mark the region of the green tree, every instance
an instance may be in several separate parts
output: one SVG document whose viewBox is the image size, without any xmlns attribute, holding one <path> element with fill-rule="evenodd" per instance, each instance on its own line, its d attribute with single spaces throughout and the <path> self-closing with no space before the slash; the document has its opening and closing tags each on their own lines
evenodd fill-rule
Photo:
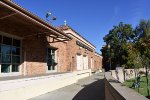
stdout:
<svg viewBox="0 0 150 100">
<path fill-rule="evenodd" d="M 136 27 L 135 32 L 135 37 L 136 39 L 135 40 L 137 44 L 137 46 L 140 51 L 142 55 L 144 55 L 150 59 L 150 20 L 141 20 L 139 25 Z"/>
<path fill-rule="evenodd" d="M 103 54 L 104 53 L 111 53 L 106 55 L 108 56 L 109 55 L 111 59 L 112 63 L 112 66 L 113 70 L 116 66 L 120 66 L 119 67 L 125 64 L 126 64 L 127 60 L 127 50 L 128 50 L 127 46 L 129 42 L 130 42 L 132 38 L 133 32 L 132 26 L 129 24 L 125 24 L 122 22 L 121 21 L 118 25 L 113 27 L 114 28 L 110 30 L 109 33 L 110 34 L 108 34 L 103 38 L 104 40 L 105 43 L 106 41 L 106 47 L 108 47 L 109 44 L 110 46 L 110 48 L 108 48 L 104 48 L 107 49 L 106 51 L 105 49 L 106 52 L 103 52 L 104 51 L 102 47 L 102 51 L 101 49 L 102 52 L 102 56 Z M 108 59 L 105 61 L 109 61 L 110 64 L 110 60 L 109 59 Z M 111 50 L 107 50 L 109 49 Z M 109 51 L 111 52 L 109 52 L 107 51 Z"/>
<path fill-rule="evenodd" d="M 149 97 L 150 95 L 149 90 L 148 86 L 149 88 L 148 83 L 149 85 L 148 74 L 148 67 L 150 67 L 150 63 L 149 65 L 150 61 L 150 59 L 147 57 L 143 55 L 142 58 L 142 63 L 146 70 L 146 79 L 147 85 L 146 83 L 147 87 L 147 93 Z"/>
</svg>

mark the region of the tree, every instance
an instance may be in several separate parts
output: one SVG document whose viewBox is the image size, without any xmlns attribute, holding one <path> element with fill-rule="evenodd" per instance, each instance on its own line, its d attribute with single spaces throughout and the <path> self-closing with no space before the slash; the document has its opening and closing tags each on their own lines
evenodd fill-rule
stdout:
<svg viewBox="0 0 150 100">
<path fill-rule="evenodd" d="M 116 66 L 122 67 L 121 66 L 125 64 L 126 64 L 127 60 L 126 58 L 127 56 L 127 50 L 128 50 L 127 46 L 128 44 L 131 40 L 131 39 L 133 32 L 132 26 L 129 24 L 125 24 L 122 22 L 121 21 L 118 25 L 113 27 L 114 28 L 110 30 L 109 33 L 110 34 L 108 34 L 103 38 L 104 40 L 105 43 L 106 41 L 106 46 L 110 45 L 110 47 L 111 48 L 105 48 L 106 50 L 103 50 L 104 48 L 102 48 L 101 52 L 102 51 L 102 55 L 106 55 L 105 53 L 112 53 L 110 54 L 106 54 L 108 55 L 106 56 L 111 55 L 112 67 L 114 70 Z M 109 57 L 106 58 L 109 58 L 105 61 L 109 61 L 110 64 L 110 62 Z M 103 51 L 107 51 L 108 52 L 105 52 Z M 107 64 L 109 63 L 104 63 Z M 108 65 L 103 65 L 106 66 Z M 108 49 L 111 49 L 109 50 L 108 50 Z M 109 52 L 108 51 L 111 51 Z"/>
<path fill-rule="evenodd" d="M 146 82 L 147 86 L 147 93 L 149 97 L 150 95 L 149 90 L 148 86 L 149 88 L 148 83 L 149 85 L 148 74 L 148 67 L 150 67 L 150 63 L 149 65 L 150 61 L 150 59 L 147 57 L 143 55 L 142 58 L 142 63 L 146 70 L 146 80 L 147 84 Z"/>
<path fill-rule="evenodd" d="M 135 35 L 138 49 L 140 50 L 141 54 L 147 56 L 150 60 L 150 20 L 141 20 L 139 25 L 136 27 L 135 31 Z"/>
</svg>

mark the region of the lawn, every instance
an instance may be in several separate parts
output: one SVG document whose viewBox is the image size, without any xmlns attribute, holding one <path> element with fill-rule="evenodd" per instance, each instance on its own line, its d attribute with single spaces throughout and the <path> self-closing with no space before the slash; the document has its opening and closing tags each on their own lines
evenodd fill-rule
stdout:
<svg viewBox="0 0 150 100">
<path fill-rule="evenodd" d="M 142 78 L 141 76 L 140 82 L 139 93 L 143 95 L 144 96 L 148 96 L 147 91 L 146 77 L 144 75 Z M 133 82 L 134 84 L 134 79 L 129 79 L 131 80 L 126 80 L 123 84 L 129 87 L 130 89 L 132 86 Z M 149 88 L 149 92 L 150 90 L 150 76 L 148 77 L 149 81 L 149 86 L 148 84 Z M 133 89 L 136 91 L 138 92 L 138 88 L 134 88 L 136 89 L 132 88 Z"/>
</svg>

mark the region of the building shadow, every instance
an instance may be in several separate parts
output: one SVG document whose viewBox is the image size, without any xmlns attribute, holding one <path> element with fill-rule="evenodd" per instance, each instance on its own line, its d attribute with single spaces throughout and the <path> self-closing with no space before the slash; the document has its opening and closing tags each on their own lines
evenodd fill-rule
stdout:
<svg viewBox="0 0 150 100">
<path fill-rule="evenodd" d="M 104 84 L 104 80 L 102 79 L 100 79 L 88 85 L 86 85 L 82 86 L 85 87 L 77 93 L 72 100 L 105 100 L 105 93 Z"/>
</svg>

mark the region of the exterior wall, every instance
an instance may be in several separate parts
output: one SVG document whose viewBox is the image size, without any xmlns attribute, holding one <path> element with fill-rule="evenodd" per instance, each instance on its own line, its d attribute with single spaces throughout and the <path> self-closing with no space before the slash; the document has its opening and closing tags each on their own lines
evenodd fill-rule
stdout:
<svg viewBox="0 0 150 100">
<path fill-rule="evenodd" d="M 95 53 L 93 50 L 93 52 L 86 50 L 84 49 L 86 48 L 82 48 L 76 44 L 76 39 L 74 39 L 70 40 L 67 44 L 67 58 L 69 62 L 68 63 L 68 69 L 69 67 L 71 71 L 73 71 L 77 70 L 77 59 L 76 58 L 77 54 L 84 55 L 88 56 L 88 67 L 90 70 L 91 66 L 91 60 L 89 59 L 94 58 Z"/>
<path fill-rule="evenodd" d="M 38 38 L 37 35 L 30 36 L 26 38 L 23 38 L 23 36 L 27 36 L 35 33 L 33 32 L 28 32 L 24 33 L 19 32 L 19 33 L 11 28 L 3 26 L 2 27 L 1 25 L 0 30 L 3 34 L 4 36 L 13 37 L 19 37 L 21 41 L 21 63 L 20 67 L 21 71 L 20 70 L 22 76 L 23 75 L 30 75 L 41 74 L 46 73 L 46 50 L 47 46 L 45 45 L 47 45 L 45 39 L 45 37 L 42 37 Z"/>
<path fill-rule="evenodd" d="M 101 56 L 96 54 L 94 58 L 94 70 L 99 70 L 100 69 L 101 71 L 102 67 L 102 57 Z"/>
<path fill-rule="evenodd" d="M 31 36 L 33 37 L 29 37 L 25 39 L 23 39 L 22 44 L 22 51 L 23 57 L 22 57 L 24 62 L 23 67 L 23 69 L 24 74 L 29 75 L 42 74 L 46 73 L 46 57 L 47 49 L 46 42 L 42 42 L 44 41 L 44 38 L 40 37 L 41 38 L 37 38 L 37 36 Z M 24 70 L 25 68 L 26 70 L 25 72 Z"/>
<path fill-rule="evenodd" d="M 58 48 L 56 52 L 57 52 L 56 55 L 57 63 L 58 61 L 57 70 L 59 72 L 65 72 L 70 71 L 68 67 L 68 63 L 67 54 L 68 50 L 67 52 L 67 43 L 60 42 L 54 43 L 48 44 L 53 47 Z"/>
<path fill-rule="evenodd" d="M 42 74 L 47 73 L 47 64 L 46 60 L 47 52 L 47 47 L 50 46 L 57 48 L 58 48 L 56 52 L 57 52 L 56 55 L 58 64 L 57 67 L 57 71 L 59 72 L 76 71 L 77 69 L 77 62 L 76 57 L 78 54 L 82 55 L 86 55 L 88 58 L 88 68 L 91 69 L 92 65 L 94 70 L 96 65 L 96 69 L 98 69 L 99 65 L 99 59 L 97 58 L 95 58 L 95 47 L 83 38 L 82 37 L 77 35 L 76 33 L 72 31 L 76 38 L 74 36 L 73 39 L 65 43 L 63 42 L 58 42 L 49 44 L 47 41 L 46 37 L 43 35 L 42 35 L 39 37 L 35 34 L 39 32 L 37 29 L 37 27 L 34 27 L 32 31 L 32 29 L 25 26 L 23 27 L 19 25 L 23 25 L 21 24 L 14 24 L 16 25 L 4 23 L 2 24 L 0 24 L 0 31 L 4 32 L 4 35 L 12 36 L 16 36 L 21 38 L 22 45 L 21 48 L 21 66 L 20 64 L 21 70 L 21 75 L 31 75 Z M 93 52 L 90 51 L 77 45 L 76 42 L 78 40 L 84 44 L 88 47 L 94 50 L 93 51 Z M 93 59 L 93 66 L 91 63 L 91 58 Z M 28 36 L 25 38 L 23 37 Z M 95 60 L 97 63 L 94 62 Z M 71 32 L 70 30 L 69 32 Z"/>
<path fill-rule="evenodd" d="M 93 50 L 93 52 L 87 50 L 77 45 L 76 42 L 79 39 L 74 38 L 71 40 L 65 43 L 63 42 L 59 42 L 48 44 L 45 36 L 42 36 L 38 38 L 37 35 L 31 36 L 28 37 L 24 39 L 22 37 L 26 34 L 24 33 L 18 33 L 14 31 L 16 30 L 9 30 L 6 28 L 2 28 L 1 26 L 0 30 L 4 32 L 8 35 L 18 36 L 21 37 L 22 44 L 21 65 L 21 71 L 22 75 L 31 75 L 42 74 L 47 73 L 47 65 L 46 61 L 47 51 L 47 47 L 49 46 L 53 47 L 58 48 L 56 52 L 57 60 L 58 64 L 57 67 L 57 71 L 59 72 L 76 71 L 77 69 L 77 61 L 76 57 L 78 54 L 82 55 L 86 55 L 88 58 L 88 69 L 96 70 L 101 68 L 101 59 L 100 57 L 95 55 L 95 50 Z M 91 68 L 91 57 L 93 60 L 93 68 Z M 25 33 L 28 34 L 33 34 L 32 32 L 30 33 Z"/>
</svg>

